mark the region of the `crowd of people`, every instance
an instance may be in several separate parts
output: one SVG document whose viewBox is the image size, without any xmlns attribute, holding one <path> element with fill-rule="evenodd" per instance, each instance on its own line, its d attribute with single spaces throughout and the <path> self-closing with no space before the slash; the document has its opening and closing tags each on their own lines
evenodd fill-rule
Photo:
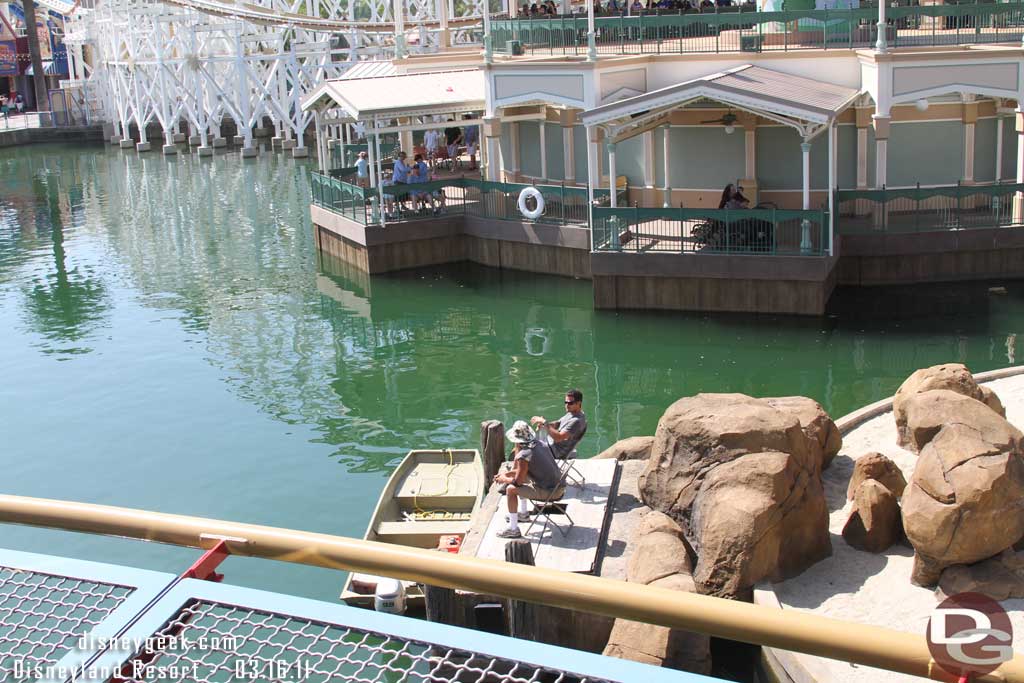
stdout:
<svg viewBox="0 0 1024 683">
<path fill-rule="evenodd" d="M 19 114 L 24 113 L 25 105 L 25 98 L 19 93 L 13 94 L 10 96 L 0 94 L 0 114 L 5 118 L 9 118 L 11 111 L 14 110 Z"/>
<path fill-rule="evenodd" d="M 604 16 L 663 11 L 678 11 L 682 12 L 701 11 L 713 11 L 719 8 L 738 7 L 754 9 L 757 5 L 751 0 L 607 0 L 602 4 L 601 0 L 594 0 L 593 7 L 595 16 Z M 560 15 L 554 0 L 546 0 L 542 3 L 523 4 L 519 10 L 518 17 L 551 17 Z M 577 11 L 581 14 L 586 14 L 587 6 L 582 4 Z"/>
<path fill-rule="evenodd" d="M 449 162 L 453 171 L 458 165 L 463 149 L 470 162 L 469 170 L 476 170 L 479 139 L 479 127 L 475 125 L 460 127 L 455 119 L 449 119 L 443 129 L 433 129 L 425 131 L 421 145 L 416 146 L 411 165 L 405 151 L 396 151 L 390 176 L 383 178 L 381 184 L 384 189 L 385 218 L 393 220 L 408 212 L 423 213 L 430 211 L 436 216 L 446 209 L 446 197 L 443 188 L 419 190 L 414 186 L 438 180 L 437 172 L 443 163 Z M 363 188 L 370 187 L 370 172 L 368 154 L 364 151 L 359 153 L 356 163 L 356 183 Z M 464 119 L 472 119 L 469 114 Z"/>
</svg>

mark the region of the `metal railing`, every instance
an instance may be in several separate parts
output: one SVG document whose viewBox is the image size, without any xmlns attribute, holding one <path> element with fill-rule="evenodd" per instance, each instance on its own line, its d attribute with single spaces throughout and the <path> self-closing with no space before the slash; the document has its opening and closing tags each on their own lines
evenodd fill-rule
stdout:
<svg viewBox="0 0 1024 683">
<path fill-rule="evenodd" d="M 536 185 L 488 181 L 475 178 L 456 177 L 427 182 L 402 185 L 387 185 L 383 187 L 385 223 L 397 223 L 430 218 L 438 214 L 470 215 L 493 219 L 523 221 L 523 217 L 518 208 L 518 198 L 523 189 L 533 187 L 540 191 L 544 199 L 544 211 L 534 222 L 549 224 L 586 226 L 588 221 L 587 188 L 561 185 Z M 362 188 L 350 182 L 355 170 L 343 168 L 330 171 L 328 175 L 311 172 L 311 188 L 313 203 L 364 225 L 380 223 L 382 217 L 374 211 L 379 193 L 376 188 Z M 607 203 L 610 195 L 608 189 L 597 189 L 595 193 L 595 202 Z"/>
<path fill-rule="evenodd" d="M 825 210 L 728 209 L 618 208 L 595 207 L 593 211 L 593 250 L 635 253 L 711 253 L 813 256 L 821 256 L 829 253 L 828 214 Z"/>
<path fill-rule="evenodd" d="M 958 185 L 936 187 L 886 188 L 875 190 L 840 190 L 836 192 L 837 230 L 838 234 L 906 233 L 1020 226 L 1024 224 L 1019 216 L 1015 217 L 1013 209 L 1014 199 L 1018 193 L 1024 193 L 1024 184 L 1011 183 L 983 185 Z"/>
<path fill-rule="evenodd" d="M 788 610 L 783 610 L 697 594 L 529 566 L 317 533 L 90 504 L 0 494 L 0 522 L 109 535 L 197 548 L 209 548 L 223 539 L 230 554 L 348 570 L 520 600 L 703 633 L 719 637 L 826 657 L 938 680 L 949 680 L 949 675 L 933 664 L 924 636 Z M 978 683 L 1024 683 L 1024 658 L 1016 656 L 988 675 L 971 677 Z"/>
<path fill-rule="evenodd" d="M 371 222 L 371 208 L 367 200 L 367 190 L 354 184 L 346 182 L 341 179 L 313 172 L 310 176 L 312 200 L 315 205 L 328 209 L 358 223 L 365 225 Z"/>
<path fill-rule="evenodd" d="M 598 52 L 609 54 L 656 54 L 783 51 L 807 49 L 855 49 L 873 46 L 877 37 L 877 7 L 867 7 L 766 12 L 745 11 L 740 7 L 700 11 L 646 12 L 630 15 L 595 18 L 595 36 Z M 887 11 L 889 21 L 887 39 L 890 47 L 980 44 L 1019 41 L 1024 34 L 1024 3 L 1016 0 L 1011 2 L 891 7 Z M 545 18 L 515 18 L 492 21 L 492 41 L 495 50 L 505 52 L 522 50 L 531 54 L 585 54 L 587 50 L 587 19 L 585 15 Z"/>
</svg>

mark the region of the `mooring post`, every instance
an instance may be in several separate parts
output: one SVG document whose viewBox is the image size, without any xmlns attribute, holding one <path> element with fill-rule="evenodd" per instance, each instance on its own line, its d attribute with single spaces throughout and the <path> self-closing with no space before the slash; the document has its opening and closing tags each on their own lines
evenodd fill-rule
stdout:
<svg viewBox="0 0 1024 683">
<path fill-rule="evenodd" d="M 528 602 L 509 599 L 506 612 L 508 623 L 508 632 L 511 637 L 525 639 L 542 643 L 542 612 L 548 608 Z M 505 543 L 505 558 L 506 562 L 535 566 L 535 562 L 530 541 L 526 539 L 516 539 Z"/>
<path fill-rule="evenodd" d="M 493 478 L 498 472 L 505 459 L 505 450 L 504 427 L 502 422 L 497 420 L 488 420 L 481 423 L 481 454 L 483 462 L 486 487 L 489 487 Z"/>
</svg>

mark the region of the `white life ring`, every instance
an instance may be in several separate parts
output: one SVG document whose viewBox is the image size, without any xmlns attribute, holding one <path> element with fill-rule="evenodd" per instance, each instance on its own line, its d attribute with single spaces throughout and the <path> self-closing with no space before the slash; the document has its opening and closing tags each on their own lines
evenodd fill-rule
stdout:
<svg viewBox="0 0 1024 683">
<path fill-rule="evenodd" d="M 520 192 L 517 203 L 517 206 L 522 216 L 530 220 L 536 220 L 542 215 L 545 207 L 544 199 L 540 191 L 536 188 L 531 186 L 525 188 Z M 532 210 L 527 209 L 526 200 L 531 197 L 534 199 L 536 204 L 536 208 Z"/>
</svg>

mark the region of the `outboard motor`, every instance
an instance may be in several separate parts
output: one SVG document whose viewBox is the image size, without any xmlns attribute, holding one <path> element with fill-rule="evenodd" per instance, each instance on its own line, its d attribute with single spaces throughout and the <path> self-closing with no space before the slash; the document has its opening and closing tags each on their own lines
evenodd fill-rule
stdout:
<svg viewBox="0 0 1024 683">
<path fill-rule="evenodd" d="M 395 614 L 404 614 L 406 610 L 406 595 L 404 586 L 401 581 L 394 579 L 387 578 L 378 581 L 375 592 L 374 599 L 374 609 L 379 612 Z"/>
</svg>

